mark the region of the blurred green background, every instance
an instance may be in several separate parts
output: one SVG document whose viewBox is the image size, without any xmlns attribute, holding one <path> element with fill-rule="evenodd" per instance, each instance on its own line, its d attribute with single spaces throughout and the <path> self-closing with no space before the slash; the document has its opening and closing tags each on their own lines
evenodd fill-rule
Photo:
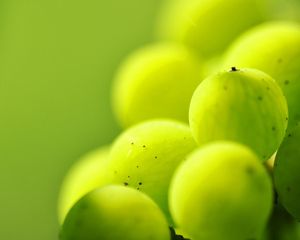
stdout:
<svg viewBox="0 0 300 240">
<path fill-rule="evenodd" d="M 58 238 L 57 211 L 56 207 L 58 191 L 64 175 L 73 162 L 82 154 L 100 145 L 110 143 L 119 131 L 113 118 L 110 106 L 110 84 L 116 68 L 124 56 L 134 49 L 152 40 L 154 21 L 161 0 L 111 0 L 107 1 L 101 0 L 0 0 L 0 168 L 0 240 L 52 240 Z"/>
</svg>

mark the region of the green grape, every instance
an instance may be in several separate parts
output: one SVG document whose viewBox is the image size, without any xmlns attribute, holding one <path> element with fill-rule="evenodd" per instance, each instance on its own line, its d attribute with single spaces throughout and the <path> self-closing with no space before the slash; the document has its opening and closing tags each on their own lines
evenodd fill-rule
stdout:
<svg viewBox="0 0 300 240">
<path fill-rule="evenodd" d="M 256 155 L 248 148 L 242 145 L 232 142 L 221 141 L 209 144 L 197 150 L 190 155 L 186 161 L 181 164 L 175 173 L 170 186 L 169 198 L 170 210 L 173 218 L 178 227 L 188 234 L 194 240 L 229 240 L 256 239 L 261 236 L 265 227 L 272 208 L 272 201 L 273 195 L 271 179 Z"/>
<path fill-rule="evenodd" d="M 69 171 L 64 180 L 62 184 L 58 202 L 58 208 L 59 222 L 62 223 L 66 215 L 72 206 L 84 195 L 90 191 L 107 184 L 112 183 L 110 177 L 107 171 L 107 164 L 109 153 L 109 147 L 102 147 L 82 157 Z"/>
<path fill-rule="evenodd" d="M 224 65 L 225 67 L 234 66 L 254 68 L 260 69 L 273 77 L 278 83 L 282 89 L 287 100 L 289 111 L 289 123 L 288 130 L 292 129 L 299 120 L 300 122 L 300 110 L 299 106 L 300 100 L 300 46 L 300 25 L 292 22 L 268 22 L 253 28 L 246 32 L 234 42 L 225 55 Z"/>
<path fill-rule="evenodd" d="M 113 100 L 113 108 L 120 123 L 123 127 L 127 127 L 147 119 L 156 118 L 171 118 L 183 121 L 188 122 L 188 112 L 190 99 L 193 92 L 202 79 L 202 67 L 200 61 L 190 52 L 182 46 L 173 44 L 161 43 L 145 47 L 135 52 L 124 61 L 118 72 L 115 80 L 112 94 Z"/>
<path fill-rule="evenodd" d="M 266 233 L 266 240 L 298 240 L 299 238 L 297 230 L 297 224 L 296 220 L 291 217 L 284 209 L 281 205 L 276 205 L 274 208 L 272 215 L 269 221 Z"/>
<path fill-rule="evenodd" d="M 163 214 L 157 205 L 146 195 L 134 189 L 128 188 L 121 186 L 114 186 L 112 185 L 97 189 L 89 193 L 79 200 L 72 208 L 68 214 L 62 228 L 60 238 L 62 240 L 137 240 L 170 240 L 170 234 L 167 222 Z"/>
<path fill-rule="evenodd" d="M 300 140 L 300 125 L 297 125 L 287 136 L 280 147 L 277 153 L 274 166 L 274 174 L 275 186 L 279 196 L 279 200 L 289 213 L 299 221 L 300 219 L 300 181 L 300 150 L 299 146 Z"/>
<path fill-rule="evenodd" d="M 288 115 L 286 101 L 280 88 L 272 78 L 263 72 L 253 69 L 237 69 L 233 67 L 232 70 L 218 73 L 207 78 L 198 86 L 192 98 L 190 108 L 190 124 L 192 133 L 199 144 L 202 145 L 215 140 L 227 140 L 236 141 L 251 147 L 259 156 L 263 160 L 267 160 L 278 148 L 284 136 L 287 125 Z"/>
<path fill-rule="evenodd" d="M 168 208 L 168 193 L 169 183 L 174 171 L 180 162 L 183 161 L 187 154 L 193 150 L 196 146 L 189 129 L 187 125 L 178 122 L 166 120 L 154 120 L 139 124 L 125 131 L 114 143 L 111 151 L 110 166 L 110 170 L 113 174 L 113 183 L 132 187 L 146 193 L 162 208 L 170 223 L 172 223 Z"/>
<path fill-rule="evenodd" d="M 182 0 L 180 1 L 171 1 L 164 6 L 158 19 L 157 34 L 160 39 L 166 39 L 176 41 L 185 44 L 196 52 L 201 56 L 206 57 L 211 57 L 219 54 L 241 33 L 250 27 L 255 25 L 263 21 L 267 12 L 269 0 L 210 0 Z"/>
</svg>

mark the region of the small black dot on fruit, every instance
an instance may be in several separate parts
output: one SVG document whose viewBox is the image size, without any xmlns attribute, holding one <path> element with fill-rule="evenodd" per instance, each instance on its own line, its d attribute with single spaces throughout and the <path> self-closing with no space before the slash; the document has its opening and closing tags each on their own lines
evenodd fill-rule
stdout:
<svg viewBox="0 0 300 240">
<path fill-rule="evenodd" d="M 265 88 L 268 90 L 270 90 L 270 87 L 268 86 Z"/>
<path fill-rule="evenodd" d="M 128 186 L 129 185 L 128 182 L 124 182 L 124 186 Z"/>
<path fill-rule="evenodd" d="M 141 188 L 137 187 L 137 191 L 138 190 Z"/>
<path fill-rule="evenodd" d="M 142 182 L 137 183 L 140 185 L 142 185 Z"/>
<path fill-rule="evenodd" d="M 130 178 L 130 176 L 127 177 Z"/>
<path fill-rule="evenodd" d="M 272 131 L 275 131 L 276 129 L 276 127 L 274 125 L 272 128 Z"/>
<path fill-rule="evenodd" d="M 141 147 L 146 148 L 146 146 L 144 145 Z"/>
<path fill-rule="evenodd" d="M 134 145 L 134 142 L 131 142 L 131 145 Z"/>
<path fill-rule="evenodd" d="M 155 159 L 157 159 L 157 156 L 155 156 Z"/>
<path fill-rule="evenodd" d="M 290 189 L 292 188 L 288 187 L 286 188 L 287 192 L 290 192 L 292 190 Z"/>
<path fill-rule="evenodd" d="M 261 101 L 263 100 L 263 97 L 262 96 L 258 96 L 258 100 Z"/>
<path fill-rule="evenodd" d="M 282 61 L 282 58 L 280 58 L 276 61 L 279 63 L 282 63 L 283 59 Z"/>
<path fill-rule="evenodd" d="M 115 169 L 114 174 L 117 174 L 117 171 Z"/>
<path fill-rule="evenodd" d="M 138 164 L 136 167 L 137 168 L 139 168 Z"/>
<path fill-rule="evenodd" d="M 252 166 L 247 166 L 246 168 L 246 172 L 251 175 L 253 174 L 255 170 L 254 169 Z"/>
<path fill-rule="evenodd" d="M 293 135 L 289 134 L 288 133 L 288 137 L 291 137 Z"/>
<path fill-rule="evenodd" d="M 288 85 L 290 83 L 289 80 L 285 80 L 284 83 L 286 85 Z"/>
<path fill-rule="evenodd" d="M 231 68 L 231 72 L 234 72 L 239 70 L 234 66 L 232 67 Z"/>
<path fill-rule="evenodd" d="M 223 86 L 223 89 L 226 90 L 228 89 L 227 86 Z"/>
</svg>

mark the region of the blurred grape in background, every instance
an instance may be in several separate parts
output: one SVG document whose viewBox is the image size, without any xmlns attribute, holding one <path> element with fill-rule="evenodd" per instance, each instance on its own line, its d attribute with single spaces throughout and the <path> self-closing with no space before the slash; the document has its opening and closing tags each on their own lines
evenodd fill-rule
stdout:
<svg viewBox="0 0 300 240">
<path fill-rule="evenodd" d="M 0 240 L 53 240 L 58 238 L 57 199 L 61 182 L 68 169 L 83 154 L 97 147 L 110 142 L 119 131 L 113 119 L 110 106 L 110 82 L 120 61 L 132 50 L 151 41 L 152 27 L 160 0 L 149 0 L 145 1 L 133 0 L 124 1 L 118 0 L 103 1 L 89 0 L 85 1 L 57 0 L 31 0 L 27 1 L 9 0 L 0 0 L 0 178 Z"/>
<path fill-rule="evenodd" d="M 74 1 L 68 0 L 0 0 L 0 182 L 0 240 L 49 240 L 58 239 L 59 227 L 57 212 L 57 200 L 62 181 L 68 170 L 81 156 L 101 146 L 110 144 L 120 131 L 112 112 L 110 100 L 111 96 L 111 82 L 121 62 L 131 53 L 137 49 L 158 40 L 169 40 L 176 41 L 172 34 L 155 38 L 155 33 L 167 26 L 162 23 L 163 15 L 163 4 L 183 4 L 183 2 L 208 2 L 214 0 L 111 0 L 107 1 L 99 0 Z M 282 19 L 300 21 L 300 0 L 256 0 L 258 12 L 263 15 L 256 15 L 244 26 L 239 26 L 221 41 L 211 41 L 214 45 L 200 54 L 206 62 L 206 72 L 214 72 L 223 52 L 234 39 L 247 28 L 267 20 Z M 217 30 L 221 30 L 216 36 L 222 39 L 222 34 L 227 32 L 222 21 L 214 21 L 215 17 L 225 16 L 214 11 L 213 15 L 207 17 Z M 231 22 L 235 23 L 241 17 L 251 16 L 251 11 L 243 7 L 244 12 L 240 13 L 233 3 L 228 9 L 238 15 L 233 17 Z M 200 46 L 189 34 L 187 43 L 196 44 L 195 50 Z M 231 3 L 240 2 L 244 0 L 230 0 Z M 214 34 L 206 39 L 215 39 Z M 198 25 L 191 21 L 187 25 Z M 167 15 L 167 24 L 171 19 Z M 226 0 L 216 0 L 221 3 Z M 252 1 L 246 0 L 251 5 Z"/>
</svg>

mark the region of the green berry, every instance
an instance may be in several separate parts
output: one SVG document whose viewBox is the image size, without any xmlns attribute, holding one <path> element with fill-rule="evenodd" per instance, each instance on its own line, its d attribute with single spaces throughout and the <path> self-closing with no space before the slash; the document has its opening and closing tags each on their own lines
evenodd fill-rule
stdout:
<svg viewBox="0 0 300 240">
<path fill-rule="evenodd" d="M 198 86 L 192 98 L 190 108 L 190 124 L 192 132 L 197 142 L 201 145 L 217 140 L 229 140 L 239 142 L 252 148 L 262 160 L 267 160 L 278 148 L 283 139 L 287 125 L 288 113 L 285 99 L 280 88 L 272 78 L 263 72 L 253 69 L 240 69 L 232 68 L 231 70 L 218 73 L 207 78 Z"/>
<path fill-rule="evenodd" d="M 58 206 L 58 211 L 59 219 L 60 223 L 62 223 L 66 215 L 72 206 L 83 196 L 90 191 L 102 186 L 110 183 L 111 179 L 108 173 L 107 168 L 107 164 L 109 153 L 109 147 L 102 147 L 88 154 L 83 157 L 77 162 L 74 165 L 69 171 L 65 177 L 62 184 L 59 197 Z"/>
<path fill-rule="evenodd" d="M 135 52 L 124 61 L 117 73 L 112 92 L 113 102 L 113 108 L 119 122 L 123 127 L 127 127 L 145 120 L 156 118 L 171 118 L 188 123 L 188 112 L 190 100 L 193 92 L 202 79 L 202 65 L 198 58 L 197 58 L 183 46 L 172 44 L 162 43 L 145 47 Z"/>
<path fill-rule="evenodd" d="M 300 24 L 289 22 L 267 22 L 251 29 L 246 32 L 233 43 L 225 55 L 224 66 L 227 67 L 234 66 L 256 68 L 267 73 L 275 79 L 280 86 L 287 100 L 289 111 L 289 130 L 293 128 L 300 119 L 300 109 L 299 105 L 300 101 L 300 47 Z"/>
<path fill-rule="evenodd" d="M 288 134 L 280 147 L 277 153 L 274 166 L 274 172 L 275 186 L 279 196 L 279 200 L 289 213 L 299 221 L 300 219 L 300 181 L 300 151 L 299 147 L 300 139 L 300 124 Z"/>
<path fill-rule="evenodd" d="M 206 57 L 213 57 L 223 52 L 226 48 L 237 36 L 250 27 L 262 22 L 265 18 L 268 6 L 267 4 L 268 0 L 209 0 L 179 0 L 177 1 L 169 1 L 163 9 L 158 20 L 157 33 L 160 39 L 166 39 L 176 41 L 185 44 L 196 52 L 201 56 Z"/>
<path fill-rule="evenodd" d="M 190 131 L 187 125 L 177 122 L 169 120 L 155 120 L 141 123 L 129 129 L 119 136 L 113 145 L 110 158 L 110 170 L 113 174 L 113 182 L 134 188 L 148 194 L 162 209 L 168 218 L 170 223 L 172 223 L 168 208 L 168 189 L 171 178 L 175 169 L 196 146 Z"/>
<path fill-rule="evenodd" d="M 76 203 L 67 216 L 62 228 L 60 240 L 119 240 L 170 240 L 170 235 L 168 225 L 166 220 L 159 208 L 150 198 L 139 191 L 121 186 L 107 186 L 90 192 Z"/>
<path fill-rule="evenodd" d="M 256 239 L 261 236 L 266 225 L 272 208 L 272 199 L 273 193 L 271 180 L 267 172 L 255 154 L 248 148 L 242 145 L 231 142 L 216 142 L 207 145 L 197 150 L 189 156 L 187 160 L 180 165 L 173 178 L 170 189 L 170 210 L 173 218 L 178 227 L 188 234 L 192 239 L 227 240 Z"/>
</svg>

